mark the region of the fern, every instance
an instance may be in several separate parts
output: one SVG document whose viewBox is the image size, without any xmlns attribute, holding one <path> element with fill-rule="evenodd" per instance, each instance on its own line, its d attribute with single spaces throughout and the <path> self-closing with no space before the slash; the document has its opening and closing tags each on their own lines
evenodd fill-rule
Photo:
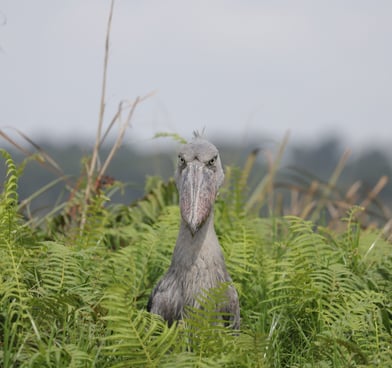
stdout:
<svg viewBox="0 0 392 368">
<path fill-rule="evenodd" d="M 337 240 L 331 241 L 330 234 L 326 236 L 313 230 L 311 223 L 295 218 L 290 218 L 291 235 L 281 258 L 276 264 L 277 268 L 274 278 L 271 297 L 269 301 L 273 320 L 270 333 L 271 355 L 269 359 L 276 361 L 278 355 L 280 364 L 288 365 L 297 364 L 304 364 L 304 358 L 316 365 L 333 359 L 343 365 L 352 364 L 367 364 L 373 359 L 374 349 L 379 346 L 379 342 L 369 340 L 368 334 L 387 340 L 387 331 L 383 326 L 380 305 L 385 305 L 386 299 L 384 295 L 368 289 L 368 283 L 357 272 L 355 264 L 346 262 L 346 254 L 357 245 L 357 237 L 344 235 L 345 243 L 344 247 L 336 248 Z M 348 239 L 355 244 L 347 244 Z M 349 232 L 353 231 L 350 224 Z M 369 320 L 369 314 L 374 317 Z"/>
<path fill-rule="evenodd" d="M 209 290 L 199 296 L 198 301 L 200 308 L 191 307 L 187 308 L 186 318 L 179 323 L 179 327 L 182 344 L 181 350 L 178 352 L 183 355 L 188 354 L 188 359 L 193 362 L 189 366 L 204 366 L 208 364 L 212 366 L 238 367 L 246 365 L 243 359 L 246 355 L 250 361 L 254 360 L 252 339 L 248 334 L 243 332 L 240 334 L 232 330 L 228 325 L 222 322 L 228 320 L 230 316 L 224 312 L 220 312 L 221 305 L 225 302 L 225 298 L 228 284 L 224 283 L 219 286 Z"/>
<path fill-rule="evenodd" d="M 6 180 L 4 184 L 4 189 L 0 196 L 0 290 L 0 302 L 1 308 L 0 327 L 2 351 L 2 361 L 4 367 L 10 367 L 14 366 L 20 362 L 21 352 L 19 347 L 22 343 L 22 338 L 28 330 L 26 327 L 28 319 L 28 306 L 29 302 L 28 293 L 28 287 L 24 281 L 24 277 L 22 265 L 23 261 L 27 254 L 19 244 L 26 232 L 20 222 L 20 219 L 16 211 L 18 198 L 17 189 L 17 183 L 19 175 L 14 162 L 9 154 L 3 150 L 0 152 L 5 159 L 7 169 Z"/>
<path fill-rule="evenodd" d="M 146 366 L 159 366 L 159 362 L 169 350 L 174 348 L 177 341 L 177 336 L 178 330 L 174 327 L 170 328 L 161 320 L 158 317 L 143 311 L 139 311 L 132 307 L 122 290 L 117 291 L 111 290 L 110 296 L 106 296 L 103 303 L 108 310 L 108 315 L 103 319 L 108 322 L 108 327 L 110 334 L 104 338 L 105 346 L 103 350 L 105 355 L 110 358 L 112 367 Z"/>
<path fill-rule="evenodd" d="M 357 220 L 361 213 L 355 208 L 346 215 L 341 232 L 332 231 L 296 217 L 279 217 L 265 218 L 245 213 L 242 209 L 247 193 L 247 171 L 226 170 L 228 181 L 216 203 L 215 212 L 216 231 L 223 249 L 228 269 L 240 295 L 241 315 L 241 331 L 235 333 L 221 323 L 224 315 L 216 312 L 226 286 L 211 290 L 200 298 L 201 309 L 190 309 L 186 319 L 169 328 L 160 318 L 145 311 L 147 300 L 153 286 L 169 265 L 177 234 L 180 217 L 177 192 L 172 179 L 167 184 L 156 178 L 149 179 L 146 186 L 146 196 L 129 207 L 110 204 L 110 193 L 104 191 L 91 199 L 83 231 L 71 221 L 61 229 L 51 225 L 34 233 L 26 226 L 17 212 L 17 182 L 20 172 L 9 156 L 4 154 L 7 170 L 6 180 L 0 198 L 0 365 L 6 367 L 127 367 L 131 366 L 182 367 L 349 367 L 391 366 L 392 274 L 391 245 L 377 229 L 361 230 Z M 73 205 L 81 201 L 76 192 Z"/>
<path fill-rule="evenodd" d="M 1 346 L 0 354 L 1 366 L 7 367 L 22 366 L 42 367 L 83 366 L 90 364 L 94 360 L 89 352 L 94 352 L 94 340 L 90 341 L 92 326 L 95 312 L 87 295 L 92 295 L 91 287 L 86 286 L 88 277 L 83 271 L 83 255 L 74 248 L 66 247 L 62 244 L 52 242 L 38 243 L 21 220 L 17 210 L 17 181 L 20 174 L 9 155 L 3 152 L 7 166 L 7 178 L 0 199 L 0 294 L 1 314 L 0 318 Z M 99 322 L 94 329 L 99 330 Z"/>
<path fill-rule="evenodd" d="M 1 194 L 0 199 L 0 228 L 2 236 L 8 241 L 10 242 L 15 239 L 17 233 L 15 230 L 14 224 L 18 222 L 16 209 L 18 201 L 18 195 L 17 191 L 18 185 L 18 179 L 19 175 L 15 164 L 10 155 L 4 150 L 0 150 L 0 154 L 2 155 L 5 160 L 6 168 L 6 179 L 4 183 L 4 188 Z"/>
</svg>

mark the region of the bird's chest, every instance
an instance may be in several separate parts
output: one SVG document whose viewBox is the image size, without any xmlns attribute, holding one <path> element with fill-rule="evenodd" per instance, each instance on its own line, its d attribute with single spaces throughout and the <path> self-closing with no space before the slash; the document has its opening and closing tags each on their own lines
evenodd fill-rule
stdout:
<svg viewBox="0 0 392 368">
<path fill-rule="evenodd" d="M 192 264 L 188 265 L 178 272 L 175 278 L 177 282 L 173 285 L 181 295 L 184 305 L 188 305 L 198 307 L 198 297 L 204 292 L 212 288 L 216 287 L 222 282 L 228 281 L 223 268 L 213 259 L 209 259 L 198 257 Z"/>
</svg>

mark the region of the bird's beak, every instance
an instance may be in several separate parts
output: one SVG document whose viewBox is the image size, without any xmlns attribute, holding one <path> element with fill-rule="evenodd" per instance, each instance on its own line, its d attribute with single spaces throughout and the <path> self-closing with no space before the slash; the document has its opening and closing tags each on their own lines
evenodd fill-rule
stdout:
<svg viewBox="0 0 392 368">
<path fill-rule="evenodd" d="M 182 217 L 193 235 L 197 232 L 208 217 L 211 211 L 212 206 L 215 199 L 217 190 L 213 180 L 214 176 L 214 172 L 206 168 L 204 164 L 198 161 L 194 161 L 189 163 L 183 170 L 181 174 L 179 193 L 180 195 L 180 208 Z"/>
</svg>

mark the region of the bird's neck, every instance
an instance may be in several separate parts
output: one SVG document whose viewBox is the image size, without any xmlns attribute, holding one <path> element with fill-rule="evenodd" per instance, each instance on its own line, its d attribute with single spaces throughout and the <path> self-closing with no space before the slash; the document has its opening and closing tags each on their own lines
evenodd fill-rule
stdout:
<svg viewBox="0 0 392 368">
<path fill-rule="evenodd" d="M 184 220 L 181 220 L 180 229 L 173 255 L 173 261 L 177 264 L 181 264 L 185 267 L 189 267 L 196 262 L 200 258 L 207 261 L 209 260 L 214 261 L 217 257 L 221 257 L 221 251 L 214 227 L 214 217 L 213 210 L 212 210 L 205 222 L 195 234 L 192 233 Z"/>
</svg>

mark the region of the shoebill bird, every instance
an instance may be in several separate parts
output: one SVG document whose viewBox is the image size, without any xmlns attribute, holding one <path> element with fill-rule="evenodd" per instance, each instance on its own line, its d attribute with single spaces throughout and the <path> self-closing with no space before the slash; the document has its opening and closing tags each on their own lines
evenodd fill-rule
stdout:
<svg viewBox="0 0 392 368">
<path fill-rule="evenodd" d="M 225 293 L 225 300 L 220 305 L 219 310 L 224 317 L 226 323 L 235 329 L 239 329 L 240 321 L 240 314 L 238 296 L 227 271 L 222 251 L 214 227 L 214 218 L 213 205 L 219 189 L 224 179 L 224 175 L 218 150 L 215 146 L 196 133 L 193 140 L 189 143 L 182 146 L 179 152 L 175 180 L 179 195 L 181 222 L 178 236 L 169 269 L 152 291 L 147 308 L 150 312 L 160 315 L 171 325 L 174 321 L 183 319 L 185 306 L 200 307 L 197 299 L 202 293 L 227 282 L 228 286 Z"/>
</svg>

